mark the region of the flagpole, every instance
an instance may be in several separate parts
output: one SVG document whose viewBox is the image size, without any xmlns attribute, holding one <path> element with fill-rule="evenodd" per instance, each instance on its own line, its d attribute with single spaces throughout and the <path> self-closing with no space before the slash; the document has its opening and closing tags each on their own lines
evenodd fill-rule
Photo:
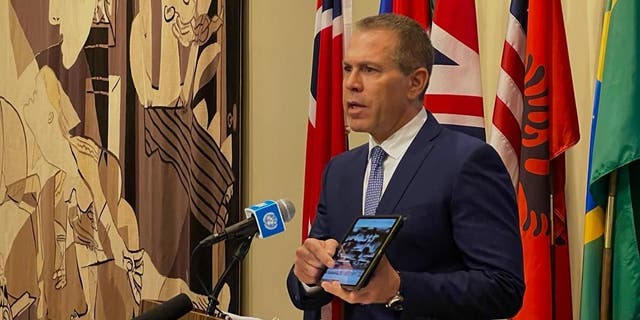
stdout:
<svg viewBox="0 0 640 320">
<path fill-rule="evenodd" d="M 609 180 L 609 189 L 607 203 L 605 227 L 604 240 L 604 245 L 602 265 L 601 295 L 600 318 L 602 320 L 608 320 L 610 313 L 611 272 L 612 254 L 612 233 L 615 204 L 616 189 L 617 181 L 617 169 L 611 173 Z"/>
<path fill-rule="evenodd" d="M 556 314 L 555 307 L 556 307 L 555 298 L 556 293 L 555 286 L 556 281 L 555 276 L 554 268 L 555 264 L 555 238 L 554 219 L 555 215 L 554 210 L 554 199 L 553 174 L 550 174 L 549 177 L 550 199 L 549 214 L 550 253 L 550 260 L 551 289 L 551 305 L 552 317 Z M 551 160 L 550 162 L 550 168 L 551 166 Z"/>
<path fill-rule="evenodd" d="M 552 315 L 556 315 L 555 309 L 556 305 L 555 300 L 556 290 L 554 290 L 556 281 L 555 276 L 554 268 L 555 264 L 555 243 L 554 214 L 553 179 L 552 173 L 549 180 L 550 188 L 550 202 L 549 219 L 549 223 L 550 231 L 549 229 L 550 237 L 550 253 L 551 283 L 552 292 L 551 297 L 551 305 Z"/>
</svg>

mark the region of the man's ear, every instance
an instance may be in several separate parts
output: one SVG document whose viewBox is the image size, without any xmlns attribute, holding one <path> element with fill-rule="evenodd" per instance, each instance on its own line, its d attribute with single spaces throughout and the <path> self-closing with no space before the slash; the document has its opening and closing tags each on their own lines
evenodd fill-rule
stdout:
<svg viewBox="0 0 640 320">
<path fill-rule="evenodd" d="M 427 69 L 423 67 L 419 67 L 410 74 L 409 79 L 409 89 L 407 93 L 407 98 L 410 100 L 415 100 L 419 98 L 419 95 L 423 94 L 424 91 L 428 83 L 430 75 Z"/>
</svg>

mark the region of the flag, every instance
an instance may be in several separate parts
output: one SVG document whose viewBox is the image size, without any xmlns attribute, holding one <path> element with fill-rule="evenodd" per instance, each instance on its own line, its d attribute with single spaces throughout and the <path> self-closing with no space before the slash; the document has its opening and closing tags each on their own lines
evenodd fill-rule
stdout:
<svg viewBox="0 0 640 320">
<path fill-rule="evenodd" d="M 302 233 L 303 241 L 307 236 L 312 222 L 315 217 L 324 168 L 332 156 L 345 151 L 347 147 L 345 124 L 342 103 L 342 63 L 344 47 L 348 36 L 344 31 L 349 29 L 351 24 L 351 0 L 318 0 L 317 5 L 313 59 L 307 132 L 304 197 Z M 347 9 L 347 13 L 343 16 L 343 8 Z"/>
<path fill-rule="evenodd" d="M 303 240 L 307 238 L 310 227 L 315 217 L 322 181 L 322 174 L 326 165 L 331 157 L 347 149 L 346 134 L 342 102 L 342 62 L 344 50 L 350 32 L 351 20 L 351 0 L 317 0 L 313 59 L 306 147 L 305 177 L 302 225 L 302 236 Z M 340 305 L 335 298 L 330 307 L 323 308 L 323 315 L 328 312 L 332 316 L 322 316 L 324 318 L 340 319 Z"/>
<path fill-rule="evenodd" d="M 599 63 L 594 102 L 589 165 L 583 265 L 583 283 L 581 301 L 581 319 L 599 319 L 603 239 L 605 218 L 603 209 L 607 207 L 607 198 L 610 173 L 617 171 L 616 193 L 613 216 L 612 273 L 610 299 L 611 310 L 610 319 L 640 319 L 640 248 L 639 244 L 640 232 L 640 162 L 640 92 L 640 69 L 637 58 L 640 53 L 640 4 L 635 0 L 608 1 L 604 20 Z"/>
<path fill-rule="evenodd" d="M 485 140 L 483 106 L 480 71 L 479 52 L 475 5 L 475 0 L 459 0 L 437 1 L 433 15 L 433 23 L 431 23 L 431 16 L 432 0 L 382 0 L 380 6 L 380 13 L 390 12 L 407 16 L 414 19 L 430 33 L 432 44 L 434 48 L 434 64 L 425 99 L 425 107 L 431 111 L 439 122 L 453 129 L 461 131 Z"/>
<path fill-rule="evenodd" d="M 515 319 L 572 319 L 570 277 L 565 196 L 565 151 L 579 141 L 579 130 L 560 0 L 540 1 L 533 0 L 529 1 L 524 62 L 524 88 L 521 130 L 520 162 L 516 188 L 523 246 L 526 289 L 522 308 Z"/>
<path fill-rule="evenodd" d="M 425 99 L 425 107 L 431 111 L 439 122 L 449 127 L 485 140 L 483 104 L 475 4 L 475 0 L 449 0 L 436 2 L 431 33 L 431 39 L 434 50 L 434 64 Z"/>
<path fill-rule="evenodd" d="M 594 95 L 590 139 L 590 148 L 588 164 L 586 196 L 584 234 L 584 241 L 582 279 L 580 320 L 600 320 L 600 314 L 602 262 L 604 243 L 604 212 L 601 206 L 596 203 L 589 189 L 589 182 L 591 179 L 591 173 L 593 154 L 593 148 L 599 105 L 600 91 L 602 80 L 606 43 L 610 14 L 610 3 L 604 16 L 597 73 L 594 89 Z"/>
<path fill-rule="evenodd" d="M 416 20 L 429 34 L 431 29 L 431 18 L 432 14 L 431 10 L 432 6 L 430 0 L 381 0 L 379 13 L 393 13 L 403 15 Z"/>
<path fill-rule="evenodd" d="M 510 7 L 506 37 L 504 43 L 497 91 L 495 101 L 489 142 L 497 151 L 504 163 L 510 175 L 514 188 L 517 184 L 519 169 L 521 145 L 521 125 L 523 110 L 524 75 L 525 67 L 524 63 L 526 46 L 527 16 L 528 0 L 512 0 Z"/>
</svg>

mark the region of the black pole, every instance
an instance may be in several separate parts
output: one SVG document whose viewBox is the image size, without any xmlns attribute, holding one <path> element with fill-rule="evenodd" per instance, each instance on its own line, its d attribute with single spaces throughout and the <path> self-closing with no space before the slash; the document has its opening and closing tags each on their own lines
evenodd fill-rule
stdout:
<svg viewBox="0 0 640 320">
<path fill-rule="evenodd" d="M 215 316 L 215 312 L 218 311 L 218 307 L 219 303 L 218 296 L 223 287 L 226 279 L 229 273 L 247 254 L 251 244 L 253 238 L 253 234 L 244 239 L 237 248 L 230 263 L 226 267 L 222 274 L 218 280 L 213 290 L 209 296 L 208 295 L 209 301 L 208 306 L 206 312 L 209 315 Z"/>
</svg>

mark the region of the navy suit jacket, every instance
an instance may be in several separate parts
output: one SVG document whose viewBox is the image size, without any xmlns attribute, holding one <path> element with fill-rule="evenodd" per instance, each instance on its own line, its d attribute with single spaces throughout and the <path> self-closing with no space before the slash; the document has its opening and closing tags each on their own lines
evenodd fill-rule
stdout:
<svg viewBox="0 0 640 320">
<path fill-rule="evenodd" d="M 376 214 L 406 216 L 404 226 L 386 250 L 386 255 L 394 269 L 400 272 L 401 284 L 400 291 L 404 297 L 404 312 L 398 313 L 388 310 L 382 304 L 366 305 L 345 305 L 345 319 L 484 319 L 512 317 L 521 307 L 524 289 L 522 248 L 515 194 L 508 174 L 501 160 L 492 147 L 479 139 L 442 127 L 429 112 L 428 118 L 401 160 L 380 201 Z M 331 238 L 340 241 L 355 218 L 362 215 L 363 183 L 368 153 L 367 144 L 334 157 L 326 166 L 316 218 L 310 232 L 311 237 L 324 239 Z M 319 307 L 329 302 L 332 296 L 324 292 L 311 296 L 306 295 L 298 279 L 290 272 L 287 283 L 290 296 L 295 306 L 306 311 L 305 319 L 317 319 Z"/>
</svg>

